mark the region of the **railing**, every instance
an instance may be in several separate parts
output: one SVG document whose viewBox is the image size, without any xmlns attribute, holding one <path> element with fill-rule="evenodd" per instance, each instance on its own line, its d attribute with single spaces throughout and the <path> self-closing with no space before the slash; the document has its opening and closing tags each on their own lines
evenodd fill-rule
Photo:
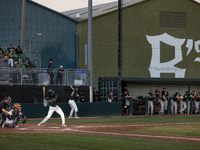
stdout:
<svg viewBox="0 0 200 150">
<path fill-rule="evenodd" d="M 148 115 L 148 101 L 149 99 L 154 100 L 162 99 L 159 97 L 152 98 L 146 97 L 145 98 L 145 115 Z M 171 109 L 171 100 L 176 99 L 176 97 L 169 97 L 168 102 L 167 109 L 167 113 L 169 116 Z M 193 114 L 192 110 L 193 106 L 192 98 L 190 96 L 189 100 L 191 101 L 190 106 L 189 114 Z"/>
<path fill-rule="evenodd" d="M 34 85 L 41 86 L 46 85 L 66 86 L 66 85 L 83 86 L 81 85 L 87 86 L 88 84 L 88 71 L 86 70 L 68 69 L 64 69 L 64 73 L 62 76 L 62 78 L 58 78 L 58 76 L 57 76 L 59 71 L 58 69 L 54 69 L 52 74 L 48 73 L 48 69 L 46 68 L 28 68 L 8 67 L 0 67 L 0 84 L 7 85 Z M 51 79 L 52 77 L 52 81 Z"/>
</svg>

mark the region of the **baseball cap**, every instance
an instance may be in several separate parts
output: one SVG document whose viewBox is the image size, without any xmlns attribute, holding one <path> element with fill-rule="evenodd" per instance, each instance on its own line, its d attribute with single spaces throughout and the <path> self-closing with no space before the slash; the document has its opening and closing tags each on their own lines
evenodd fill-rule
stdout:
<svg viewBox="0 0 200 150">
<path fill-rule="evenodd" d="M 192 92 L 195 92 L 193 89 Z"/>
<path fill-rule="evenodd" d="M 152 91 L 153 91 L 153 89 L 149 90 Z"/>
<path fill-rule="evenodd" d="M 63 67 L 61 64 L 60 68 Z"/>
<path fill-rule="evenodd" d="M 163 87 L 163 89 L 166 89 L 166 87 Z"/>
</svg>

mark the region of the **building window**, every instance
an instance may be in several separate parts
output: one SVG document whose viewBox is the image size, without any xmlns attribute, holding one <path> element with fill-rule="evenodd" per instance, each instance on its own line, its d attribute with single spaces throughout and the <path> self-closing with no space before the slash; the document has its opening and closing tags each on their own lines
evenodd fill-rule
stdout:
<svg viewBox="0 0 200 150">
<path fill-rule="evenodd" d="M 160 27 L 163 28 L 176 28 L 185 29 L 186 27 L 186 13 L 174 12 L 160 12 Z"/>
</svg>

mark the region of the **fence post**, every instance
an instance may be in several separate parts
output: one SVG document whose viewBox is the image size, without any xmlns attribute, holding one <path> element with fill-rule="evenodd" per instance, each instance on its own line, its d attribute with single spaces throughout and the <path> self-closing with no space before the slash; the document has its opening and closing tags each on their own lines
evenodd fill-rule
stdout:
<svg viewBox="0 0 200 150">
<path fill-rule="evenodd" d="M 168 116 L 170 114 L 170 110 L 171 102 L 171 97 L 169 97 L 168 104 L 168 108 L 167 106 L 168 110 Z"/>
<path fill-rule="evenodd" d="M 145 97 L 145 114 L 147 117 L 148 113 L 148 97 Z"/>
<path fill-rule="evenodd" d="M 192 108 L 193 106 L 192 102 L 193 104 L 192 97 L 190 97 L 190 103 L 191 101 L 190 106 L 190 110 L 189 114 L 193 114 Z"/>
<path fill-rule="evenodd" d="M 129 100 L 130 98 L 130 116 L 132 116 L 133 106 L 133 100 L 130 96 Z"/>
</svg>

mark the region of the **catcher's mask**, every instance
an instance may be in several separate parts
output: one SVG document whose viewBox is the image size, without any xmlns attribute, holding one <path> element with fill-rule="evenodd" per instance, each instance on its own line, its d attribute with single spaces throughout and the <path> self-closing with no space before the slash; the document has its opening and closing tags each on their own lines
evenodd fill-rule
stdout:
<svg viewBox="0 0 200 150">
<path fill-rule="evenodd" d="M 6 100 L 8 104 L 9 106 L 11 102 L 11 98 L 9 97 L 5 97 L 4 100 Z"/>
<path fill-rule="evenodd" d="M 51 88 L 50 90 L 49 88 L 48 93 L 49 96 L 53 96 L 55 93 Z"/>
<path fill-rule="evenodd" d="M 19 110 L 20 112 L 21 110 L 21 105 L 19 103 L 15 103 L 13 107 L 15 110 L 15 108 Z"/>
</svg>

